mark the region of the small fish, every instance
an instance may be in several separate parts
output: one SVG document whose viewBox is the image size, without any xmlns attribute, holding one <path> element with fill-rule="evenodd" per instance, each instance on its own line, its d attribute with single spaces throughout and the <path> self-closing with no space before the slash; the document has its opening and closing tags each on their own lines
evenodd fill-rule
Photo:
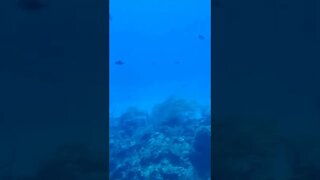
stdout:
<svg viewBox="0 0 320 180">
<path fill-rule="evenodd" d="M 202 35 L 200 33 L 198 36 L 198 39 L 203 40 L 206 38 Z"/>
<path fill-rule="evenodd" d="M 18 3 L 18 7 L 23 9 L 26 10 L 31 11 L 35 11 L 40 10 L 47 7 L 48 5 L 47 3 L 40 0 L 20 0 Z"/>
<path fill-rule="evenodd" d="M 119 65 L 123 65 L 125 63 L 121 60 L 118 60 L 114 62 L 116 63 L 114 64 Z"/>
<path fill-rule="evenodd" d="M 180 64 L 180 61 L 175 61 L 175 64 Z"/>
</svg>

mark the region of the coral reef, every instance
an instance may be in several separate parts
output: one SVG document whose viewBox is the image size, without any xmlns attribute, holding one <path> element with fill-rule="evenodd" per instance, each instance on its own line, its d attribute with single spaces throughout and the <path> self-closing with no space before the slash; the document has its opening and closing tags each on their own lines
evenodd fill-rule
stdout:
<svg viewBox="0 0 320 180">
<path fill-rule="evenodd" d="M 210 120 L 210 116 L 206 113 L 199 112 L 201 115 L 196 116 L 198 109 L 196 105 L 181 99 L 169 98 L 168 100 L 156 106 L 150 115 L 136 109 L 129 109 L 127 113 L 115 120 L 119 122 L 110 133 L 110 159 L 109 163 L 110 173 L 110 179 L 126 179 L 139 180 L 144 179 L 167 180 L 201 180 L 210 178 L 210 145 L 211 141 Z"/>
</svg>

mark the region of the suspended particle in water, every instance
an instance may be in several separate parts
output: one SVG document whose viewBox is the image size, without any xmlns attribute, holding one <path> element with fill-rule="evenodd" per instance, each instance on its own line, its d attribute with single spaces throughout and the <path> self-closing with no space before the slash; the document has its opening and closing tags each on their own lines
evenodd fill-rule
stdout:
<svg viewBox="0 0 320 180">
<path fill-rule="evenodd" d="M 118 60 L 114 62 L 116 63 L 114 64 L 119 65 L 124 65 L 124 62 L 122 60 Z"/>
<path fill-rule="evenodd" d="M 206 39 L 204 38 L 206 37 L 200 34 L 198 35 L 198 39 L 202 40 Z"/>
</svg>

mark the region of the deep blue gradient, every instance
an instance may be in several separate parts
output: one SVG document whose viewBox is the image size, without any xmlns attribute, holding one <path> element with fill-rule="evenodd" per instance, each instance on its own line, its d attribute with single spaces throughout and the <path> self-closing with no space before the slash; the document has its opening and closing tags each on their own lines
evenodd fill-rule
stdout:
<svg viewBox="0 0 320 180">
<path fill-rule="evenodd" d="M 210 17 L 210 0 L 164 1 L 155 0 L 151 1 L 142 0 L 136 1 L 121 0 L 119 1 L 110 1 L 110 11 L 112 18 L 110 22 L 110 113 L 115 116 L 122 112 L 129 106 L 138 106 L 143 109 L 148 110 L 156 104 L 164 100 L 170 96 L 176 96 L 196 101 L 201 104 L 208 106 L 210 105 Z M 119 60 L 125 63 L 120 66 L 114 63 Z M 205 36 L 205 39 L 199 39 L 199 35 Z"/>
</svg>

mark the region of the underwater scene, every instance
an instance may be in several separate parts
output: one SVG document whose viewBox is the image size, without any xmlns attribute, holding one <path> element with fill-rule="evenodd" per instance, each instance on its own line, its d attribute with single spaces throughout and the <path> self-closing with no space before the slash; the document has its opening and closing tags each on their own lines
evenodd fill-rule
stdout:
<svg viewBox="0 0 320 180">
<path fill-rule="evenodd" d="M 183 1 L 155 0 L 148 1 L 144 0 L 133 1 L 127 0 L 110 0 L 110 29 L 109 94 L 110 99 L 109 114 L 110 119 L 109 148 L 109 178 L 113 180 L 120 180 L 124 179 L 133 180 L 208 180 L 211 176 L 211 88 L 210 16 L 210 0 L 187 0 Z"/>
</svg>

